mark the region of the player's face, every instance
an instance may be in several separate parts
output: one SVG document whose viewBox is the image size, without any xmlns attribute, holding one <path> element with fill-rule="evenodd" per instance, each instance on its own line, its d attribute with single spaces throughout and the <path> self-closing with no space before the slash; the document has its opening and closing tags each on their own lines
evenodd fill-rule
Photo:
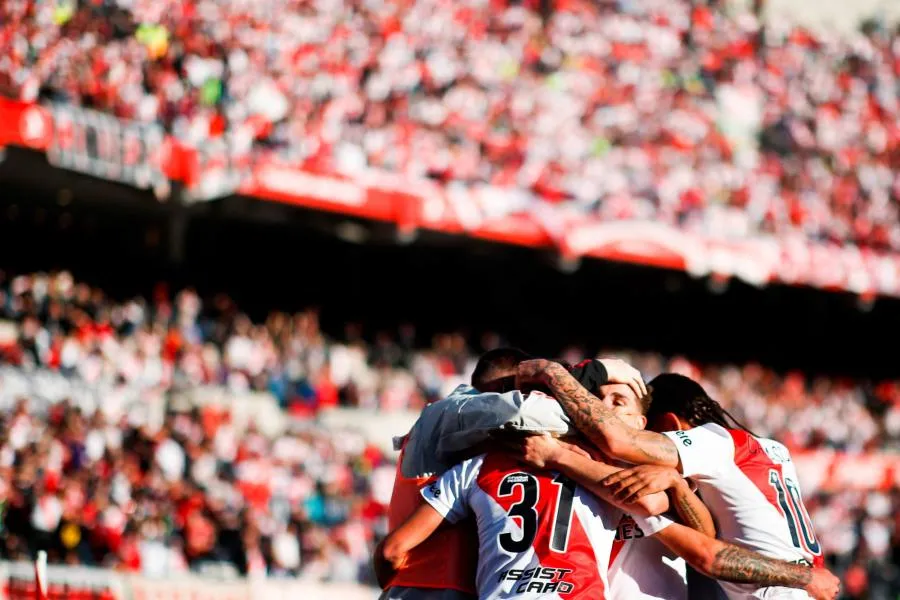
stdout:
<svg viewBox="0 0 900 600">
<path fill-rule="evenodd" d="M 643 430 L 646 425 L 646 419 L 643 415 L 638 397 L 628 385 L 622 384 L 609 384 L 600 387 L 597 395 L 604 405 L 611 410 L 621 419 L 627 424 L 635 428 Z"/>
</svg>

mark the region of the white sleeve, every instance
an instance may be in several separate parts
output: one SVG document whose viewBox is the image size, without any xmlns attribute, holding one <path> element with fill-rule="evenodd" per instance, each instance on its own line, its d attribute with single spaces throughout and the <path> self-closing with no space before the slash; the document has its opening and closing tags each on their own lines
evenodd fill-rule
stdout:
<svg viewBox="0 0 900 600">
<path fill-rule="evenodd" d="M 663 515 L 646 517 L 632 516 L 635 522 L 644 534 L 646 536 L 653 536 L 675 522 Z"/>
<path fill-rule="evenodd" d="M 441 475 L 434 483 L 424 486 L 421 490 L 422 497 L 445 519 L 451 523 L 456 523 L 469 515 L 468 499 L 470 490 L 476 485 L 477 478 L 483 459 L 483 455 L 475 458 L 466 460 L 458 464 Z"/>
<path fill-rule="evenodd" d="M 711 477 L 721 473 L 724 468 L 732 464 L 734 459 L 734 442 L 727 430 L 717 425 L 708 424 L 688 430 L 667 432 L 663 433 L 674 442 L 680 457 L 682 466 L 682 473 L 684 477 Z"/>
<path fill-rule="evenodd" d="M 572 434 L 576 432 L 562 408 L 556 400 L 542 393 L 532 392 L 525 396 L 518 390 L 502 393 L 481 393 L 473 388 L 465 388 L 457 391 L 441 404 L 443 413 L 431 416 L 436 422 L 430 434 L 435 440 L 427 442 L 434 446 L 434 454 L 441 460 L 447 459 L 454 463 L 458 460 L 456 453 L 467 450 L 490 439 L 490 434 L 501 427 L 532 432 L 548 432 L 560 435 Z"/>
</svg>

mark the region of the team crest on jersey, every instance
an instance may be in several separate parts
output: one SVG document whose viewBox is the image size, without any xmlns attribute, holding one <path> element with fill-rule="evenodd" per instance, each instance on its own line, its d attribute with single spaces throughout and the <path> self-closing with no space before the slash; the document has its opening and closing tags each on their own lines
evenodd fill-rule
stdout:
<svg viewBox="0 0 900 600">
<path fill-rule="evenodd" d="M 517 594 L 531 593 L 546 594 L 554 593 L 561 594 L 569 594 L 575 590 L 575 585 L 565 579 L 574 570 L 568 569 L 545 567 L 538 567 L 529 569 L 511 569 L 499 573 L 498 582 L 511 581 L 519 582 L 513 588 Z"/>
<path fill-rule="evenodd" d="M 621 519 L 617 528 L 615 537 L 616 541 L 625 541 L 633 539 L 638 539 L 646 536 L 631 516 L 626 516 Z"/>
</svg>

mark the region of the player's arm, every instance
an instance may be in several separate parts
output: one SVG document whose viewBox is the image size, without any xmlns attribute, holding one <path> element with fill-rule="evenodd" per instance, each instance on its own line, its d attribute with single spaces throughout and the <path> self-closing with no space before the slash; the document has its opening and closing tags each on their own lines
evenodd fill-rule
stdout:
<svg viewBox="0 0 900 600">
<path fill-rule="evenodd" d="M 631 514 L 644 517 L 660 515 L 669 509 L 669 499 L 664 492 L 646 495 L 634 502 L 620 502 L 601 481 L 621 469 L 606 463 L 594 460 L 587 456 L 571 451 L 549 436 L 545 435 L 534 435 L 522 439 L 515 448 L 515 457 L 536 468 L 549 468 L 563 473 L 597 496 Z"/>
<path fill-rule="evenodd" d="M 676 469 L 651 465 L 643 465 L 620 470 L 605 479 L 602 485 L 621 502 L 631 503 L 646 495 L 665 491 L 669 496 L 670 502 L 677 512 L 682 522 L 692 528 L 711 537 L 716 537 L 715 525 L 709 510 L 691 488 L 690 484 Z"/>
<path fill-rule="evenodd" d="M 627 425 L 582 385 L 560 364 L 542 359 L 520 362 L 517 375 L 517 387 L 539 384 L 547 388 L 569 416 L 576 428 L 608 456 L 634 464 L 652 464 L 671 467 L 679 467 L 679 454 L 673 441 L 659 433 L 636 429 Z"/>
<path fill-rule="evenodd" d="M 673 524 L 656 533 L 656 537 L 693 567 L 708 577 L 734 583 L 751 583 L 761 587 L 780 586 L 803 589 L 816 600 L 831 600 L 836 597 L 840 587 L 840 581 L 826 569 L 814 568 L 769 558 L 755 552 L 718 540 L 709 538 L 699 532 L 679 524 Z"/>
<path fill-rule="evenodd" d="M 671 504 L 675 509 L 682 523 L 694 530 L 711 538 L 716 538 L 716 529 L 714 520 L 708 508 L 691 488 L 689 482 L 675 472 L 676 478 L 673 486 L 667 490 Z"/>
<path fill-rule="evenodd" d="M 422 497 L 425 501 L 408 519 L 389 535 L 375 552 L 375 569 L 379 584 L 384 588 L 390 581 L 394 572 L 402 568 L 406 561 L 407 554 L 431 535 L 445 520 L 454 525 L 469 514 L 468 495 L 475 482 L 483 460 L 480 457 L 463 461 L 441 475 L 434 483 L 424 486 L 420 491 Z"/>
<path fill-rule="evenodd" d="M 685 431 L 675 431 L 662 434 L 676 446 L 679 457 L 678 473 L 684 477 L 701 479 L 715 476 L 733 464 L 734 452 L 734 443 L 729 433 L 721 428 L 696 427 Z M 674 471 L 651 465 L 640 465 L 624 469 L 610 476 L 604 483 L 621 501 L 631 501 L 644 495 L 669 489 L 673 479 Z"/>
<path fill-rule="evenodd" d="M 408 519 L 393 531 L 379 544 L 374 554 L 374 569 L 378 583 L 384 589 L 388 584 L 395 572 L 403 567 L 408 553 L 428 538 L 444 522 L 444 517 L 434 508 L 429 504 L 423 503 Z"/>
</svg>

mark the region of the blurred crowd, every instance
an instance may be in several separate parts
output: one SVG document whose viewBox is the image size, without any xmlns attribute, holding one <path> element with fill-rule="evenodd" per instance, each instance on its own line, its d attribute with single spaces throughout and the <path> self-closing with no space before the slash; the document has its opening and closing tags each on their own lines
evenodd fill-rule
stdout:
<svg viewBox="0 0 900 600">
<path fill-rule="evenodd" d="M 271 441 L 250 428 L 238 437 L 227 415 L 209 409 L 170 416 L 159 430 L 108 419 L 102 410 L 88 416 L 67 401 L 56 405 L 46 414 L 32 413 L 24 399 L 0 419 L 3 428 L 0 467 L 0 497 L 2 501 L 2 557 L 26 561 L 39 549 L 47 549 L 51 562 L 73 565 L 93 565 L 160 578 L 193 571 L 213 576 L 286 577 L 333 582 L 371 582 L 368 565 L 375 534 L 385 535 L 384 510 L 390 496 L 395 467 L 359 434 L 298 428 Z"/>
<path fill-rule="evenodd" d="M 393 482 L 395 461 L 357 431 L 323 428 L 315 419 L 335 407 L 375 409 L 384 414 L 421 408 L 467 380 L 479 352 L 505 342 L 489 333 L 472 345 L 460 334 L 438 335 L 427 345 L 410 326 L 373 335 L 351 324 L 341 336 L 329 337 L 320 330 L 316 311 L 270 315 L 264 323 L 254 323 L 224 295 L 205 302 L 191 289 L 172 293 L 160 286 L 152 297 L 117 301 L 62 272 L 0 278 L 0 555 L 18 559 L 40 547 L 50 547 L 52 560 L 74 564 L 98 564 L 157 576 L 189 570 L 371 582 L 368 564 L 371 549 L 386 529 L 385 513 Z M 683 358 L 615 351 L 641 369 L 647 379 L 667 369 L 697 377 L 713 395 L 757 433 L 783 440 L 793 451 L 824 448 L 856 453 L 900 450 L 900 382 L 868 383 L 778 374 L 758 365 L 730 366 L 700 365 Z M 847 490 L 811 494 L 806 500 L 827 555 L 844 575 L 850 598 L 900 590 L 900 488 L 865 493 Z M 175 390 L 214 385 L 232 394 L 270 393 L 291 417 L 286 432 L 270 438 L 253 425 L 239 431 L 228 412 L 211 406 L 172 409 L 155 425 L 139 408 Z M 19 379 L 39 376 L 45 372 L 95 389 L 93 404 L 78 396 L 51 403 L 29 397 Z M 575 362 L 596 349 L 568 348 L 558 358 Z"/>
<path fill-rule="evenodd" d="M 164 391 L 210 385 L 221 386 L 232 393 L 270 392 L 287 412 L 301 418 L 338 405 L 383 411 L 414 410 L 445 396 L 468 379 L 479 353 L 505 343 L 500 335 L 488 332 L 472 346 L 461 333 L 438 334 L 431 340 L 420 340 L 411 324 L 394 331 L 365 332 L 359 324 L 349 323 L 338 339 L 328 338 L 319 327 L 319 315 L 314 309 L 292 314 L 273 312 L 262 323 L 254 323 L 228 296 L 220 295 L 204 302 L 192 288 L 172 293 L 162 284 L 151 297 L 117 301 L 64 272 L 0 278 L 0 354 L 5 362 L 27 369 L 46 368 L 101 389 L 118 408 L 125 402 L 156 397 Z M 638 366 L 648 379 L 661 371 L 678 371 L 700 380 L 712 395 L 756 432 L 779 439 L 793 450 L 827 448 L 857 453 L 877 449 L 900 450 L 900 381 L 873 383 L 792 373 L 780 375 L 759 365 L 698 365 L 684 358 L 609 350 Z M 574 364 L 599 349 L 574 347 L 561 350 L 559 358 Z"/>
<path fill-rule="evenodd" d="M 162 126 L 174 136 L 207 152 L 228 154 L 236 165 L 263 159 L 353 175 L 368 168 L 433 179 L 452 187 L 487 184 L 517 191 L 506 199 L 514 210 L 534 210 L 548 202 L 565 211 L 596 214 L 605 219 L 653 219 L 716 236 L 745 236 L 760 233 L 900 250 L 898 86 L 900 75 L 900 38 L 895 30 L 875 21 L 853 34 L 813 33 L 781 21 L 764 23 L 753 10 L 757 3 L 693 2 L 686 0 L 287 0 L 8 0 L 0 5 L 0 90 L 21 100 L 71 103 Z"/>
</svg>

